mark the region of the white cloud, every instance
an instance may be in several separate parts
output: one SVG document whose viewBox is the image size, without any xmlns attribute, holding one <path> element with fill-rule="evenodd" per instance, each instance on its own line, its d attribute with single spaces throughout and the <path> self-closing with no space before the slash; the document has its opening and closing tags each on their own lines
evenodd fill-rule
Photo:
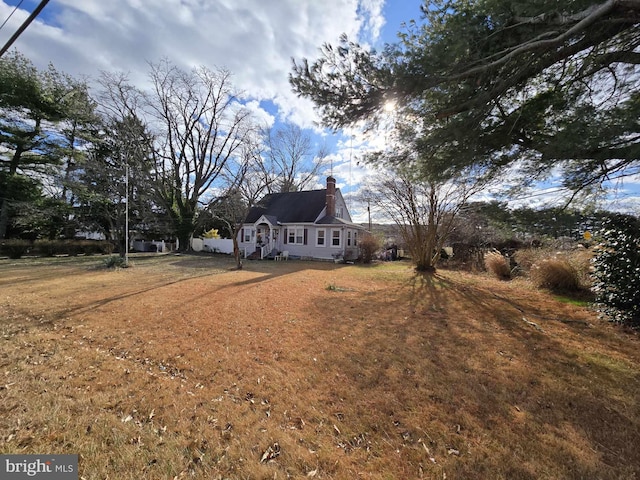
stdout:
<svg viewBox="0 0 640 480">
<path fill-rule="evenodd" d="M 385 0 L 215 0 L 108 0 L 58 0 L 49 4 L 38 19 L 22 34 L 14 46 L 41 68 L 51 62 L 59 69 L 73 75 L 96 78 L 101 70 L 127 72 L 131 81 L 142 86 L 147 84 L 148 63 L 165 58 L 183 68 L 204 65 L 210 68 L 223 67 L 232 72 L 235 86 L 252 98 L 272 100 L 278 107 L 281 117 L 305 127 L 312 127 L 316 118 L 311 102 L 295 97 L 288 82 L 292 59 L 317 58 L 319 46 L 326 42 L 335 42 L 343 32 L 354 38 L 364 36 L 368 40 L 376 39 L 384 22 L 381 12 Z M 29 14 L 19 9 L 0 33 L 0 42 L 4 43 Z M 6 18 L 13 8 L 0 1 L 0 18 Z"/>
</svg>

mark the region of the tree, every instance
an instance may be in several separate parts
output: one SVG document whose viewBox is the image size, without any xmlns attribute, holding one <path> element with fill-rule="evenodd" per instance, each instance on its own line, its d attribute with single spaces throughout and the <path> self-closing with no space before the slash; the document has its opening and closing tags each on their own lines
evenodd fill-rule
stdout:
<svg viewBox="0 0 640 480">
<path fill-rule="evenodd" d="M 231 84 L 230 73 L 221 69 L 214 71 L 201 67 L 186 72 L 164 61 L 151 66 L 151 76 L 153 91 L 150 100 L 158 130 L 156 145 L 156 167 L 158 194 L 173 222 L 178 236 L 180 250 L 189 250 L 190 239 L 197 225 L 199 212 L 207 208 L 219 198 L 226 196 L 233 187 L 224 181 L 223 174 L 228 163 L 234 156 L 240 154 L 242 147 L 252 140 L 255 130 L 249 110 L 244 108 Z"/>
<path fill-rule="evenodd" d="M 69 110 L 68 96 L 74 93 L 79 84 L 69 77 L 58 73 L 52 65 L 45 71 L 38 71 L 28 59 L 16 52 L 0 58 L 0 140 L 0 169 L 4 174 L 7 184 L 21 183 L 17 177 L 28 177 L 41 184 L 43 180 L 54 180 L 47 183 L 55 183 L 63 155 L 62 146 L 64 142 L 60 129 L 61 122 L 73 116 Z M 10 220 L 10 214 L 14 204 L 20 200 L 9 195 L 10 189 L 6 189 L 0 200 L 0 239 L 5 237 Z"/>
<path fill-rule="evenodd" d="M 153 177 L 154 159 L 154 140 L 143 118 L 144 97 L 141 91 L 130 85 L 125 75 L 102 72 L 99 82 L 102 87 L 97 94 L 99 103 L 98 108 L 102 122 L 101 137 L 94 143 L 84 164 L 71 188 L 78 199 L 78 213 L 86 228 L 100 232 L 118 245 L 120 254 L 124 257 L 127 232 L 126 216 L 129 216 L 129 229 L 142 234 L 157 230 L 161 212 L 155 197 L 156 188 Z"/>
<path fill-rule="evenodd" d="M 477 182 L 472 175 L 461 177 L 457 181 L 444 182 L 429 180 L 412 169 L 398 169 L 390 174 L 376 180 L 367 190 L 366 196 L 374 206 L 390 217 L 397 226 L 415 264 L 418 271 L 429 273 L 434 272 L 443 247 L 454 226 L 455 217 L 471 196 L 482 187 L 482 182 Z"/>
<path fill-rule="evenodd" d="M 38 228 L 45 222 L 44 218 L 40 218 L 40 222 L 34 221 L 34 208 L 43 200 L 42 188 L 39 182 L 24 175 L 10 175 L 6 172 L 0 170 L 0 190 L 2 197 L 5 217 L 12 220 L 5 225 L 5 233 L 7 238 L 16 237 L 23 237 L 36 238 L 42 229 Z"/>
<path fill-rule="evenodd" d="M 267 149 L 265 155 L 268 161 L 264 163 L 267 176 L 275 178 L 276 182 L 270 182 L 269 193 L 280 193 L 304 190 L 309 184 L 315 180 L 327 153 L 323 147 L 314 153 L 310 135 L 306 134 L 298 127 L 290 123 L 282 127 L 270 129 L 267 133 Z"/>
<path fill-rule="evenodd" d="M 51 196 L 55 204 L 59 205 L 56 216 L 64 237 L 73 237 L 78 229 L 82 228 L 78 221 L 77 200 L 72 187 L 78 180 L 78 176 L 82 174 L 88 153 L 100 139 L 99 131 L 102 125 L 100 118 L 96 111 L 96 103 L 89 93 L 89 87 L 85 81 L 77 80 L 69 75 L 55 71 L 52 72 L 57 84 L 65 86 L 66 94 L 59 100 L 65 116 L 58 123 L 57 128 L 59 139 L 58 149 L 61 163 L 54 182 L 56 187 Z M 49 237 L 53 239 L 53 231 Z"/>
<path fill-rule="evenodd" d="M 267 170 L 264 165 L 264 157 L 257 141 L 253 145 L 249 144 L 243 147 L 241 155 L 235 157 L 227 166 L 225 174 L 229 187 L 227 196 L 220 198 L 218 202 L 211 206 L 211 210 L 216 218 L 224 223 L 226 230 L 230 232 L 237 269 L 239 270 L 243 268 L 241 252 L 238 243 L 238 234 L 243 227 L 244 221 L 250 210 L 264 194 L 270 191 L 276 178 L 267 174 Z"/>
<path fill-rule="evenodd" d="M 125 243 L 128 233 L 127 228 L 142 233 L 155 223 L 152 175 L 153 162 L 152 147 L 153 140 L 142 121 L 136 117 L 128 117 L 120 120 L 112 119 L 104 127 L 104 134 L 101 142 L 97 143 L 84 163 L 76 182 L 71 186 L 77 199 L 79 216 L 87 229 L 100 232 L 119 246 L 119 252 L 122 257 L 126 254 Z M 128 215 L 130 224 L 125 223 Z"/>
<path fill-rule="evenodd" d="M 324 45 L 320 59 L 311 64 L 306 59 L 294 63 L 290 79 L 295 92 L 316 102 L 326 124 L 336 128 L 362 121 L 374 124 L 381 114 L 385 102 L 394 101 L 400 116 L 409 113 L 422 121 L 421 137 L 410 148 L 420 148 L 427 168 L 434 174 L 445 172 L 450 178 L 471 164 L 494 168 L 495 174 L 507 166 L 518 165 L 522 170 L 522 179 L 528 183 L 560 169 L 566 187 L 576 192 L 595 187 L 604 181 L 636 174 L 640 171 L 640 99 L 639 86 L 640 4 L 633 0 L 587 0 L 559 3 L 549 0 L 537 2 L 495 0 L 475 1 L 438 0 L 426 2 L 423 7 L 424 23 L 411 22 L 398 44 L 388 46 L 379 55 L 343 38 L 338 46 Z M 444 152 L 434 159 L 432 151 Z"/>
</svg>

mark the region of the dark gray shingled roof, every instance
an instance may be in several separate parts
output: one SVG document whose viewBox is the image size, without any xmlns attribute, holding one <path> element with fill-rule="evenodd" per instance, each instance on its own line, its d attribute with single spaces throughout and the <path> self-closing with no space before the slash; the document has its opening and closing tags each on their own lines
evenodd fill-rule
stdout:
<svg viewBox="0 0 640 480">
<path fill-rule="evenodd" d="M 305 223 L 314 222 L 325 207 L 326 203 L 326 189 L 305 191 L 268 194 L 255 206 L 251 208 L 244 223 L 255 223 L 262 215 L 266 215 L 270 217 L 276 217 L 278 222 L 283 223 Z"/>
</svg>

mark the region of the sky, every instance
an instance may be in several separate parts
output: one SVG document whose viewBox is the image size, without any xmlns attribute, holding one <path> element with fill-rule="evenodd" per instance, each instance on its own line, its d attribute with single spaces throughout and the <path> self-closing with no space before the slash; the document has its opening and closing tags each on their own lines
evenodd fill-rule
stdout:
<svg viewBox="0 0 640 480">
<path fill-rule="evenodd" d="M 231 73 L 234 86 L 244 92 L 259 122 L 268 124 L 293 123 L 310 131 L 318 148 L 325 146 L 332 153 L 319 181 L 327 175 L 332 173 L 346 198 L 355 221 L 365 222 L 366 210 L 355 201 L 355 192 L 373 171 L 361 161 L 364 149 L 372 147 L 351 131 L 334 133 L 318 127 L 318 117 L 310 101 L 296 97 L 288 82 L 292 58 L 316 60 L 321 45 L 327 42 L 336 44 L 341 34 L 377 49 L 396 40 L 402 23 L 420 17 L 421 0 L 66 0 L 51 0 L 40 15 L 12 45 L 41 69 L 52 63 L 59 70 L 77 77 L 86 77 L 90 83 L 103 71 L 127 73 L 131 82 L 144 89 L 148 87 L 148 63 L 166 59 L 184 69 L 199 66 L 228 69 Z M 0 0 L 0 23 L 13 14 L 0 31 L 0 46 L 4 44 L 38 4 L 40 0 Z M 535 201 L 541 201 L 545 195 L 539 195 Z"/>
</svg>

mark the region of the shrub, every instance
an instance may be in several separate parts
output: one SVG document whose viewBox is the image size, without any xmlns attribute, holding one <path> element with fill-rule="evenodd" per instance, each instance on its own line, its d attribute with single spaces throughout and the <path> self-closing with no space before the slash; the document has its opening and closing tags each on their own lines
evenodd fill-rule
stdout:
<svg viewBox="0 0 640 480">
<path fill-rule="evenodd" d="M 593 262 L 593 290 L 596 296 L 597 309 L 610 320 L 636 327 L 640 326 L 640 268 L 640 219 L 625 215 L 617 215 L 605 220 L 602 229 L 597 236 L 599 242 Z"/>
<path fill-rule="evenodd" d="M 59 240 L 39 239 L 34 242 L 34 250 L 39 254 L 47 257 L 51 257 L 60 254 L 65 253 L 63 245 L 61 241 Z"/>
<path fill-rule="evenodd" d="M 28 252 L 31 247 L 31 242 L 27 240 L 17 239 L 5 239 L 0 244 L 0 251 L 3 255 L 7 255 L 10 259 L 17 259 L 21 258 L 24 254 Z"/>
<path fill-rule="evenodd" d="M 128 266 L 126 262 L 125 258 L 117 255 L 113 255 L 106 258 L 103 263 L 104 263 L 105 268 L 110 268 L 114 269 L 121 268 L 127 268 Z"/>
<path fill-rule="evenodd" d="M 359 240 L 360 255 L 361 261 L 366 264 L 371 263 L 375 257 L 375 253 L 379 250 L 380 244 L 377 238 L 370 234 L 366 234 Z"/>
<path fill-rule="evenodd" d="M 506 280 L 511 278 L 511 271 L 509 259 L 504 256 L 498 251 L 492 251 L 485 254 L 484 259 L 485 268 L 499 279 Z"/>
<path fill-rule="evenodd" d="M 104 251 L 105 245 L 113 246 L 109 242 L 92 240 L 77 240 L 78 249 L 85 255 L 91 255 L 105 253 L 112 253 L 112 247 L 110 251 Z"/>
<path fill-rule="evenodd" d="M 111 242 L 107 241 L 99 241 L 98 244 L 98 253 L 107 254 L 112 254 L 114 250 L 114 246 Z"/>
<path fill-rule="evenodd" d="M 561 258 L 555 257 L 542 260 L 532 265 L 529 273 L 530 278 L 535 285 L 540 288 L 545 288 L 557 292 L 574 292 L 581 289 L 580 278 L 578 271 L 566 258 Z"/>
</svg>

